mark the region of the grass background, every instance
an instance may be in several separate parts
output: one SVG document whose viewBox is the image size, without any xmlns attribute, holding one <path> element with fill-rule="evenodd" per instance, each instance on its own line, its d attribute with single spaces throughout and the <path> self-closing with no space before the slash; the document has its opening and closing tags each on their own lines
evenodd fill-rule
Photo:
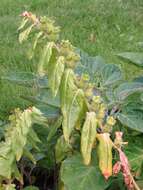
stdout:
<svg viewBox="0 0 143 190">
<path fill-rule="evenodd" d="M 128 79 L 138 74 L 141 75 L 143 71 L 135 66 L 128 63 L 123 62 L 115 56 L 116 53 L 126 51 L 136 51 L 143 52 L 143 47 L 138 44 L 143 41 L 143 0 L 67 0 L 0 0 L 0 76 L 7 72 L 18 70 L 21 71 L 31 71 L 35 68 L 36 60 L 30 62 L 25 55 L 25 47 L 20 46 L 17 39 L 18 37 L 17 29 L 20 21 L 19 14 L 25 10 L 32 11 L 39 15 L 46 15 L 55 18 L 57 24 L 61 26 L 62 38 L 68 39 L 76 46 L 86 51 L 91 55 L 101 55 L 106 59 L 108 63 L 116 63 L 121 65 Z M 4 81 L 0 81 L 0 107 L 1 117 L 9 112 L 15 107 L 21 107 L 25 106 L 25 102 L 19 98 L 19 95 L 23 93 L 25 94 L 29 93 L 27 89 L 12 85 Z"/>
</svg>

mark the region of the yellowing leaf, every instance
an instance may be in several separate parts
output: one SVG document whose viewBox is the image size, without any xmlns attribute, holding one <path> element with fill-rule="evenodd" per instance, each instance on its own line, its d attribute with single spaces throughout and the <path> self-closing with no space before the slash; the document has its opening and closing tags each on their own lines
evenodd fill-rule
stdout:
<svg viewBox="0 0 143 190">
<path fill-rule="evenodd" d="M 26 18 L 24 18 L 21 23 L 21 24 L 18 29 L 19 30 L 23 29 L 26 24 L 28 21 L 28 19 Z"/>
<path fill-rule="evenodd" d="M 107 180 L 112 174 L 112 142 L 110 138 L 110 134 L 108 133 L 102 133 L 104 134 L 99 134 L 98 133 L 97 138 L 99 141 L 98 149 L 99 165 L 100 169 L 102 172 L 102 173 Z"/>
<path fill-rule="evenodd" d="M 61 106 L 63 117 L 63 122 L 62 124 L 63 128 L 63 132 L 65 140 L 69 143 L 69 139 L 72 132 L 79 119 L 82 119 L 81 115 L 83 115 L 80 113 L 84 112 L 85 101 L 84 100 L 84 94 L 82 90 L 77 88 L 74 83 L 74 74 L 72 70 L 70 69 L 66 69 L 63 77 L 61 86 L 60 90 L 61 96 Z"/>
<path fill-rule="evenodd" d="M 81 150 L 84 161 L 84 162 L 85 165 L 89 165 L 91 160 L 91 154 L 94 142 L 95 142 L 96 135 L 96 131 L 97 123 L 96 116 L 94 112 L 90 112 L 88 113 L 87 113 L 85 122 L 83 126 L 81 137 Z"/>
<path fill-rule="evenodd" d="M 34 121 L 33 123 L 33 116 L 35 119 L 35 114 L 37 119 L 36 121 L 38 121 L 38 117 L 43 119 L 41 112 L 37 109 L 33 107 L 25 110 L 23 112 L 18 109 L 16 109 L 14 114 L 9 117 L 10 122 L 7 130 L 5 134 L 5 142 L 1 142 L 0 145 L 0 178 L 3 179 L 3 178 L 10 179 L 12 176 L 21 181 L 22 180 L 17 167 L 16 166 L 16 161 L 19 161 L 25 150 L 27 142 L 31 143 L 30 142 L 28 138 L 31 132 L 32 134 L 32 141 L 34 138 L 34 142 L 39 142 L 38 140 L 32 132 L 32 124 L 36 122 Z M 34 161 L 34 159 L 29 153 L 28 157 L 32 157 L 30 159 Z"/>
<path fill-rule="evenodd" d="M 57 95 L 63 74 L 65 65 L 65 60 L 63 56 L 58 56 L 58 52 L 56 46 L 54 42 L 49 42 L 45 47 L 41 56 L 41 57 L 38 70 L 39 75 L 42 76 L 47 75 L 48 79 L 48 83 L 50 88 L 51 88 L 53 95 L 55 96 Z"/>
<path fill-rule="evenodd" d="M 49 68 L 48 73 L 49 85 L 51 88 L 54 95 L 55 96 L 56 96 L 59 89 L 60 83 L 61 85 L 61 80 L 63 75 L 64 69 L 64 65 L 65 61 L 63 56 L 60 56 L 57 60 L 53 60 L 53 62 L 48 63 L 51 64 L 48 68 Z"/>
<path fill-rule="evenodd" d="M 55 44 L 52 42 L 48 42 L 46 46 L 45 46 L 43 51 L 41 55 L 40 61 L 38 67 L 38 74 L 41 76 L 43 76 L 47 74 L 48 66 L 50 60 L 53 52 L 53 48 Z"/>
<path fill-rule="evenodd" d="M 32 25 L 34 24 L 30 25 L 27 29 L 20 33 L 19 38 L 19 42 L 21 43 L 27 39 L 34 25 Z"/>
<path fill-rule="evenodd" d="M 2 190 L 17 190 L 15 188 L 15 184 L 6 184 L 5 186 L 4 184 Z"/>
</svg>

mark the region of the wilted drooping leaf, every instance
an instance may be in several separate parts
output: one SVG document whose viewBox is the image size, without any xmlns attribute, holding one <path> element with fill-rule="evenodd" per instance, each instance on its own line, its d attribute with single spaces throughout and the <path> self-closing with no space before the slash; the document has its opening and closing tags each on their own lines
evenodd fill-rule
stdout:
<svg viewBox="0 0 143 190">
<path fill-rule="evenodd" d="M 103 175 L 104 175 L 105 179 L 108 179 L 112 174 L 112 142 L 110 138 L 110 134 L 108 133 L 104 133 L 102 134 L 98 134 L 97 137 L 98 141 L 99 139 L 98 152 L 99 162 L 99 166 L 101 170 Z"/>
<path fill-rule="evenodd" d="M 70 69 L 66 69 L 62 81 L 60 92 L 61 96 L 61 106 L 63 117 L 63 122 L 62 127 L 63 125 L 63 133 L 66 141 L 69 143 L 69 140 L 71 133 L 73 130 L 77 122 L 79 122 L 79 119 L 83 119 L 79 117 L 83 114 L 80 114 L 85 111 L 85 105 L 84 94 L 82 90 L 77 88 L 74 83 L 74 74 L 72 70 Z"/>
<path fill-rule="evenodd" d="M 50 60 L 53 52 L 53 47 L 56 45 L 52 42 L 48 42 L 45 46 L 41 54 L 41 55 L 38 67 L 38 73 L 41 77 L 47 74 L 48 66 Z"/>
<path fill-rule="evenodd" d="M 46 75 L 48 77 L 49 83 L 49 87 L 50 87 L 52 91 L 54 96 L 56 96 L 60 86 L 62 77 L 64 71 L 65 61 L 63 56 L 58 56 L 58 51 L 55 44 L 53 42 L 49 42 L 45 47 L 43 53 L 42 53 L 39 65 L 38 72 L 40 76 L 42 76 Z"/>
<path fill-rule="evenodd" d="M 56 163 L 60 163 L 67 155 L 69 151 L 70 153 L 71 148 L 69 144 L 67 144 L 64 138 L 64 136 L 62 136 L 58 139 L 55 149 Z"/>
<path fill-rule="evenodd" d="M 95 141 L 96 135 L 97 121 L 95 112 L 88 112 L 86 116 L 86 119 L 82 129 L 81 136 L 81 152 L 84 160 L 84 164 L 87 165 L 89 165 L 91 160 L 91 155 L 93 146 Z"/>
<path fill-rule="evenodd" d="M 65 64 L 64 58 L 65 57 L 61 56 L 59 58 L 52 61 L 52 60 L 49 62 L 48 71 L 49 87 L 50 86 L 52 91 L 55 97 L 57 94 L 61 83 L 62 75 L 63 77 L 64 67 L 64 62 Z"/>
<path fill-rule="evenodd" d="M 26 40 L 27 40 L 28 37 L 34 25 L 33 24 L 31 25 L 26 29 L 22 32 L 20 33 L 19 38 L 19 42 L 21 43 Z"/>
<path fill-rule="evenodd" d="M 27 24 L 28 20 L 27 18 L 23 18 L 23 19 L 20 26 L 19 26 L 18 30 L 19 30 L 23 29 L 26 24 Z"/>
<path fill-rule="evenodd" d="M 29 133 L 33 133 L 32 134 L 30 139 L 34 141 L 39 142 L 39 140 L 33 129 L 32 130 L 33 118 L 36 117 L 38 121 L 38 117 L 43 119 L 41 112 L 37 110 L 37 109 L 33 107 L 34 108 L 29 108 L 24 111 L 23 112 L 18 109 L 15 110 L 14 114 L 12 114 L 9 118 L 10 122 L 6 132 L 5 135 L 5 141 L 0 143 L 0 177 L 3 178 L 10 179 L 13 175 L 17 180 L 21 181 L 22 180 L 18 169 L 16 165 L 16 161 L 19 161 L 25 151 L 26 145 L 28 143 L 29 139 Z M 28 156 L 29 157 L 31 157 L 30 152 L 29 154 L 27 150 Z M 34 161 L 34 159 L 32 156 L 32 161 Z M 36 122 L 34 119 L 34 123 Z"/>
</svg>

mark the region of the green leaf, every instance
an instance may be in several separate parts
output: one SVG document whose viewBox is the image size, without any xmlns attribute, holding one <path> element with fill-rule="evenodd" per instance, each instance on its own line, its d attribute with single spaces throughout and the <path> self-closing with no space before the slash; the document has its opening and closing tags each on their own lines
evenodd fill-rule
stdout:
<svg viewBox="0 0 143 190">
<path fill-rule="evenodd" d="M 114 91 L 114 95 L 118 101 L 123 101 L 129 96 L 135 93 L 139 92 L 143 92 L 143 84 L 139 82 L 127 82 L 120 84 Z"/>
<path fill-rule="evenodd" d="M 68 190 L 76 190 L 74 189 L 81 190 L 95 190 L 95 189 L 99 190 L 103 190 L 105 189 L 107 184 L 106 183 L 103 178 L 99 170 L 97 161 L 94 159 L 91 165 L 87 166 L 83 164 L 83 161 L 81 155 L 77 154 L 68 158 L 62 163 L 61 170 L 61 179 Z"/>
<path fill-rule="evenodd" d="M 127 156 L 129 160 L 129 161 L 132 171 L 136 172 L 139 175 L 141 175 L 143 171 L 142 165 L 143 167 L 143 146 L 140 146 L 138 142 L 136 143 L 134 142 L 130 143 L 130 141 L 128 147 L 125 148 L 125 151 Z M 141 139 L 137 139 L 140 140 L 142 141 L 142 138 L 139 138 Z"/>
<path fill-rule="evenodd" d="M 59 108 L 60 106 L 60 99 L 58 94 L 56 97 L 51 96 L 53 95 L 52 94 L 51 90 L 47 89 L 41 89 L 39 94 L 36 96 L 29 96 L 23 97 L 23 98 L 36 104 L 44 104 L 54 107 Z"/>
<path fill-rule="evenodd" d="M 61 136 L 58 140 L 56 145 L 55 148 L 56 163 L 60 163 L 67 155 L 69 151 L 70 153 L 71 148 L 66 142 L 64 138 L 64 136 Z"/>
<path fill-rule="evenodd" d="M 136 109 L 129 110 L 131 111 L 124 109 L 126 110 L 124 110 L 120 113 L 118 113 L 117 117 L 120 122 L 124 125 L 128 127 L 133 130 L 140 131 L 138 132 L 143 132 L 143 124 L 142 126 L 143 120 L 143 111 L 139 110 L 134 110 Z"/>
<path fill-rule="evenodd" d="M 32 25 L 30 25 L 27 29 L 20 33 L 19 38 L 19 42 L 21 43 L 26 40 L 27 40 L 28 37 L 34 25 L 33 23 Z"/>
<path fill-rule="evenodd" d="M 80 56 L 80 61 L 78 65 L 77 64 L 76 72 L 81 75 L 81 74 L 86 73 L 90 76 L 93 81 L 101 68 L 102 69 L 105 65 L 105 62 L 103 58 L 100 56 L 92 57 L 88 55 L 88 54 L 81 50 L 78 50 L 78 52 Z"/>
<path fill-rule="evenodd" d="M 101 87 L 102 85 L 103 87 L 108 86 L 114 84 L 115 84 L 122 79 L 122 75 L 120 70 L 118 66 L 113 64 L 106 64 L 103 58 L 99 56 L 93 57 L 90 56 L 86 53 L 80 50 L 78 51 L 79 53 L 81 58 L 80 62 L 77 67 L 76 70 L 76 72 L 80 74 L 87 73 L 90 77 L 92 82 L 94 82 L 98 84 L 99 81 Z"/>
<path fill-rule="evenodd" d="M 24 190 L 39 190 L 39 188 L 35 186 L 28 186 L 23 189 Z"/>
<path fill-rule="evenodd" d="M 36 85 L 38 82 L 37 76 L 35 74 L 28 72 L 12 72 L 8 73 L 8 74 L 1 77 L 2 80 L 5 80 L 15 84 L 23 86 L 30 87 L 36 86 Z"/>
<path fill-rule="evenodd" d="M 106 64 L 100 71 L 100 76 L 101 74 L 100 78 L 101 76 L 101 82 L 102 80 L 101 84 L 103 87 L 106 86 L 112 85 L 117 83 L 118 82 L 122 79 L 122 75 L 120 70 L 118 66 L 113 64 Z"/>
<path fill-rule="evenodd" d="M 71 69 L 67 69 L 64 74 L 64 77 L 63 77 L 60 91 L 61 95 L 61 106 L 63 117 L 63 122 L 62 124 L 63 128 L 63 132 L 66 142 L 69 142 L 69 139 L 72 132 L 76 124 L 79 120 L 83 118 L 78 118 L 81 116 L 81 112 L 85 111 L 84 110 L 85 103 L 84 98 L 84 94 L 82 90 L 77 88 L 74 83 L 74 74 L 72 70 Z"/>
<path fill-rule="evenodd" d="M 120 53 L 116 55 L 118 56 L 132 62 L 133 63 L 139 66 L 143 66 L 143 53 L 133 52 L 122 52 L 124 53 Z"/>
<path fill-rule="evenodd" d="M 96 115 L 94 112 L 87 112 L 86 119 L 83 126 L 81 134 L 81 150 L 84 161 L 84 162 L 85 165 L 89 165 L 91 160 L 91 154 L 94 143 L 95 143 L 96 135 L 97 131 L 96 133 L 97 124 Z"/>
<path fill-rule="evenodd" d="M 50 130 L 48 134 L 47 141 L 50 142 L 55 134 L 56 134 L 58 128 L 61 126 L 62 122 L 62 117 L 58 118 L 58 119 L 50 128 Z"/>
<path fill-rule="evenodd" d="M 143 83 L 143 76 L 138 76 L 140 77 L 136 77 L 134 80 L 135 82 L 139 82 Z"/>
<path fill-rule="evenodd" d="M 7 185 L 3 185 L 4 189 L 2 187 L 2 190 L 17 190 L 15 188 L 15 184 L 5 184 Z"/>
<path fill-rule="evenodd" d="M 44 116 L 48 119 L 50 120 L 58 118 L 61 114 L 60 111 L 60 109 L 55 107 L 50 106 L 43 104 L 36 104 L 36 106 L 40 111 L 41 109 L 42 114 L 43 112 L 43 116 Z"/>
<path fill-rule="evenodd" d="M 20 182 L 22 185 L 23 183 L 23 177 L 18 168 L 17 165 L 16 161 L 15 160 L 12 166 L 12 172 L 11 173 L 13 174 L 13 178 L 14 178 Z"/>
</svg>

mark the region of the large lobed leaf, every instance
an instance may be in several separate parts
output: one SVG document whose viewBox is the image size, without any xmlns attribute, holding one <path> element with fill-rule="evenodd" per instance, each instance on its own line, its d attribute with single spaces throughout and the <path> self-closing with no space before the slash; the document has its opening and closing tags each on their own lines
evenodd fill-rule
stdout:
<svg viewBox="0 0 143 190">
<path fill-rule="evenodd" d="M 68 190 L 76 190 L 74 189 L 81 190 L 95 190 L 95 189 L 99 190 L 103 190 L 106 188 L 107 184 L 103 178 L 99 170 L 97 161 L 94 159 L 91 165 L 87 166 L 83 164 L 82 156 L 79 154 L 67 158 L 62 164 L 61 169 L 61 179 L 67 189 Z"/>
<path fill-rule="evenodd" d="M 76 72 L 80 74 L 85 73 L 89 74 L 90 78 L 91 76 L 92 83 L 93 81 L 99 85 L 100 83 L 100 86 L 105 87 L 113 85 L 120 81 L 122 79 L 122 75 L 120 70 L 118 66 L 113 64 L 106 64 L 103 58 L 99 56 L 93 57 L 91 57 L 86 53 L 80 50 L 79 52 L 80 54 L 81 59 L 79 64 L 77 67 Z"/>
</svg>

